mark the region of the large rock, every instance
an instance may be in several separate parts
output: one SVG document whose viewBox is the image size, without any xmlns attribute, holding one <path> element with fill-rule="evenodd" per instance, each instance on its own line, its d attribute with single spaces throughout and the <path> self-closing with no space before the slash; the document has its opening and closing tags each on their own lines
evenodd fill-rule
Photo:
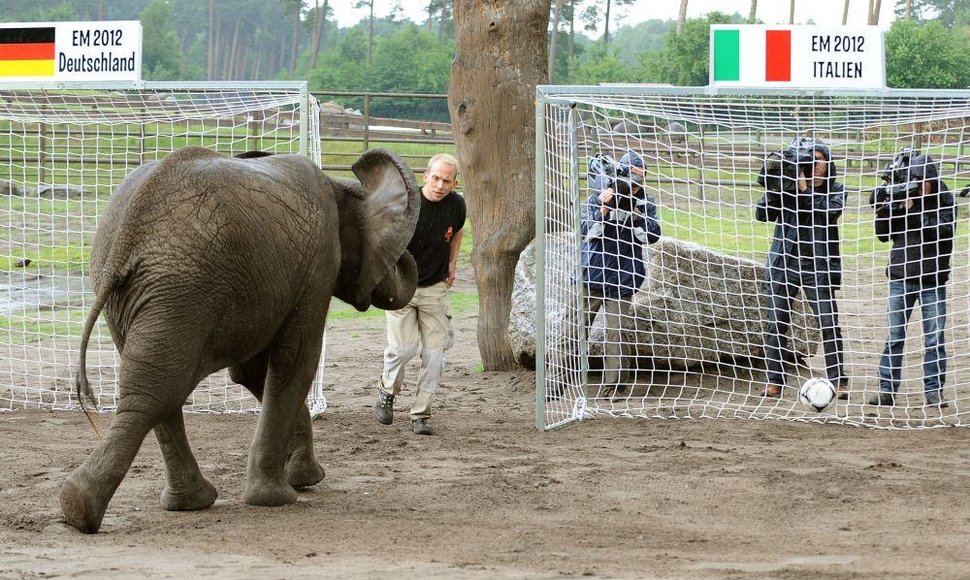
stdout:
<svg viewBox="0 0 970 580">
<path fill-rule="evenodd" d="M 632 354 L 651 366 L 695 370 L 709 363 L 728 363 L 757 368 L 764 368 L 764 337 L 767 330 L 764 264 L 717 253 L 698 245 L 663 237 L 658 243 L 647 247 L 648 278 L 633 300 L 633 316 L 624 317 L 621 339 L 634 345 Z M 516 269 L 508 338 L 521 364 L 534 368 L 536 310 L 534 241 L 522 253 Z M 544 309 L 550 328 L 550 336 L 557 336 L 568 305 L 576 303 L 574 276 L 560 274 L 557 280 L 547 280 Z M 815 319 L 806 303 L 799 299 L 795 305 L 789 347 L 798 359 L 813 355 L 820 341 Z M 575 263 L 576 248 L 571 234 L 555 234 L 546 237 L 547 255 L 558 264 Z M 604 339 L 601 316 L 590 329 L 590 366 L 598 366 Z"/>
<path fill-rule="evenodd" d="M 37 197 L 44 199 L 91 199 L 94 197 L 88 194 L 81 186 L 64 183 L 56 184 L 40 184 L 37 188 Z"/>
<path fill-rule="evenodd" d="M 19 197 L 23 195 L 23 191 L 15 182 L 6 180 L 0 180 L 0 195 L 9 196 L 14 196 Z"/>
</svg>

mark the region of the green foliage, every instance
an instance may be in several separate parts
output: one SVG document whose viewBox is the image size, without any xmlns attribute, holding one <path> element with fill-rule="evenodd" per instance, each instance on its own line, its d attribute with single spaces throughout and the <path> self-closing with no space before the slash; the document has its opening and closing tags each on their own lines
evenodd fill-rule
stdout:
<svg viewBox="0 0 970 580">
<path fill-rule="evenodd" d="M 320 54 L 317 67 L 308 74 L 311 90 L 365 90 L 364 77 L 366 70 L 367 40 L 366 33 L 362 28 L 358 27 L 351 30 L 340 39 L 338 44 Z"/>
<path fill-rule="evenodd" d="M 738 15 L 728 15 L 718 12 L 712 12 L 700 19 L 687 19 L 682 33 L 671 32 L 666 36 L 663 47 L 659 52 L 642 53 L 640 59 L 642 70 L 641 77 L 645 82 L 664 83 L 680 86 L 704 86 L 708 84 L 709 76 L 709 30 L 711 24 L 731 24 L 742 23 L 746 21 Z"/>
<path fill-rule="evenodd" d="M 26 19 L 41 22 L 71 21 L 78 19 L 78 14 L 71 2 L 63 1 L 49 8 L 44 8 L 40 6 L 35 6 L 35 12 Z"/>
<path fill-rule="evenodd" d="M 573 84 L 594 84 L 606 82 L 638 82 L 636 71 L 620 62 L 616 49 L 607 47 L 601 43 L 592 45 L 588 57 L 575 64 L 568 81 Z"/>
<path fill-rule="evenodd" d="M 964 0 L 908 0 L 911 4 L 911 14 L 914 19 L 923 21 L 934 20 L 938 22 L 943 26 L 949 28 L 957 24 L 970 25 L 970 5 Z M 897 0 L 894 10 L 895 15 L 900 19 L 905 17 L 907 0 Z"/>
<path fill-rule="evenodd" d="M 656 52 L 662 49 L 665 37 L 676 29 L 676 22 L 672 20 L 663 20 L 653 19 L 641 22 L 631 26 L 620 26 L 611 37 L 611 46 L 615 47 L 617 56 L 623 66 L 635 69 L 639 67 L 638 56 L 645 52 Z"/>
<path fill-rule="evenodd" d="M 970 86 L 970 39 L 966 34 L 966 30 L 949 30 L 936 21 L 921 23 L 911 20 L 903 19 L 895 21 L 886 35 L 886 55 L 887 85 L 897 88 L 938 88 L 961 89 Z"/>
<path fill-rule="evenodd" d="M 179 45 L 178 36 L 172 21 L 172 8 L 166 0 L 152 0 L 140 16 L 143 27 L 143 57 L 142 62 L 144 78 L 148 80 L 176 80 L 181 79 L 178 52 L 171 49 Z"/>
<path fill-rule="evenodd" d="M 316 69 L 309 71 L 311 90 L 368 91 L 377 92 L 443 94 L 447 92 L 450 78 L 450 68 L 454 53 L 454 42 L 450 39 L 441 39 L 411 23 L 406 23 L 395 31 L 376 38 L 371 63 L 367 64 L 366 31 L 358 25 L 342 37 L 335 48 L 321 53 Z M 372 104 L 371 114 L 378 116 L 447 121 L 449 117 L 446 102 L 440 100 L 416 99 L 375 100 Z M 342 99 L 341 104 L 359 109 L 363 107 L 363 99 Z"/>
</svg>

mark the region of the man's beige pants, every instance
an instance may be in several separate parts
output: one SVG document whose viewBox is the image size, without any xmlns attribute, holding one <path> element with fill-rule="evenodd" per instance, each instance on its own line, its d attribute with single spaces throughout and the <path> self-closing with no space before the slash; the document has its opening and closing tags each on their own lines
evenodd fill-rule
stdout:
<svg viewBox="0 0 970 580">
<path fill-rule="evenodd" d="M 416 397 L 410 409 L 411 419 L 430 417 L 433 399 L 440 382 L 445 361 L 444 352 L 453 345 L 453 332 L 448 301 L 448 288 L 444 281 L 431 286 L 417 289 L 411 301 L 403 309 L 386 311 L 388 345 L 385 349 L 381 388 L 387 394 L 398 395 L 405 378 L 406 365 L 421 347 L 421 368 L 418 376 Z"/>
</svg>

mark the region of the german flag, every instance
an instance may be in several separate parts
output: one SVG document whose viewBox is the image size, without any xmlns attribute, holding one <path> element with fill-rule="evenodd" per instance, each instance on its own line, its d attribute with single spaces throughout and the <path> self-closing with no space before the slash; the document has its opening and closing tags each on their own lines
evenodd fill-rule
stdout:
<svg viewBox="0 0 970 580">
<path fill-rule="evenodd" d="M 33 28 L 0 28 L 0 77 L 53 77 L 55 72 L 55 27 L 35 27 Z"/>
</svg>

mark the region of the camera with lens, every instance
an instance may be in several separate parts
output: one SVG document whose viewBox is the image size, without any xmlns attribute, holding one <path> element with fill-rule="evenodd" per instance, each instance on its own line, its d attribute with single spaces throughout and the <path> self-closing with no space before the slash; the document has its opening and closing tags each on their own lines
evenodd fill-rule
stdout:
<svg viewBox="0 0 970 580">
<path fill-rule="evenodd" d="M 791 147 L 780 153 L 775 152 L 767 155 L 756 182 L 765 187 L 766 191 L 784 194 L 795 195 L 799 193 L 797 181 L 799 177 L 812 178 L 815 159 L 812 149 Z"/>
<path fill-rule="evenodd" d="M 619 162 L 612 157 L 601 153 L 597 153 L 589 159 L 588 163 L 587 182 L 590 188 L 596 190 L 601 190 L 611 186 L 621 170 L 621 166 Z"/>
<path fill-rule="evenodd" d="M 615 195 L 609 204 L 610 207 L 630 213 L 636 208 L 637 200 L 633 193 L 631 185 L 631 171 L 629 165 L 621 162 L 609 155 L 598 153 L 589 159 L 588 166 L 587 181 L 590 188 L 599 191 L 612 187 Z"/>
<path fill-rule="evenodd" d="M 878 173 L 883 183 L 874 189 L 871 196 L 871 204 L 879 208 L 889 208 L 889 206 L 901 206 L 910 197 L 920 195 L 922 183 L 925 179 L 935 179 L 938 175 L 938 170 L 932 159 L 909 147 L 905 147 L 901 151 L 894 155 L 892 162 Z"/>
</svg>

